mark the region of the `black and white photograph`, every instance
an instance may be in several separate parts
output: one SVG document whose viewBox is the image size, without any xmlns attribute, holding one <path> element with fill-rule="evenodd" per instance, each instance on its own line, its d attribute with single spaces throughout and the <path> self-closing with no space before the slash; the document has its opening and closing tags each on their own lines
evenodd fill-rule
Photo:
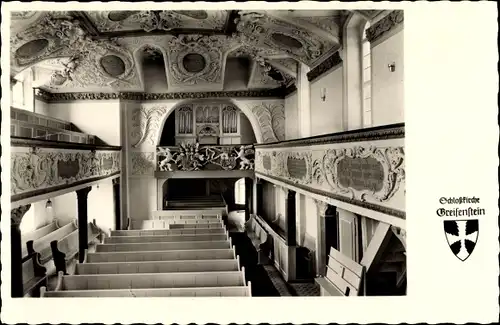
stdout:
<svg viewBox="0 0 500 325">
<path fill-rule="evenodd" d="M 357 304 L 355 296 L 404 302 L 412 289 L 426 284 L 408 280 L 407 276 L 418 273 L 417 263 L 409 263 L 414 252 L 421 257 L 419 240 L 426 242 L 421 230 L 407 246 L 407 237 L 413 234 L 407 218 L 408 196 L 419 197 L 415 190 L 407 192 L 407 181 L 416 167 L 407 171 L 409 147 L 407 143 L 406 57 L 409 52 L 405 21 L 412 9 L 333 2 L 323 9 L 288 3 L 288 7 L 249 6 L 244 3 L 173 6 L 161 3 L 127 4 L 123 6 L 108 3 L 41 6 L 2 6 L 2 233 L 10 228 L 10 237 L 2 237 L 2 288 L 2 295 L 21 303 L 54 306 L 65 303 L 78 305 L 91 298 L 97 306 L 116 297 L 117 312 L 137 301 L 148 304 L 148 298 L 168 306 L 180 297 L 197 309 L 204 300 L 218 305 L 224 313 L 223 297 L 242 298 L 237 304 L 248 304 L 263 298 L 289 298 L 298 301 L 306 297 Z M 447 191 L 422 204 L 430 208 L 431 216 L 420 215 L 411 219 L 433 219 L 442 256 L 462 267 L 482 254 L 483 219 L 494 212 L 477 191 Z M 265 304 L 254 312 L 263 313 L 273 305 Z M 10 93 L 5 90 L 6 76 L 10 74 Z M 5 71 L 4 55 L 11 57 Z M 426 133 L 426 125 L 420 125 L 419 132 Z"/>
</svg>

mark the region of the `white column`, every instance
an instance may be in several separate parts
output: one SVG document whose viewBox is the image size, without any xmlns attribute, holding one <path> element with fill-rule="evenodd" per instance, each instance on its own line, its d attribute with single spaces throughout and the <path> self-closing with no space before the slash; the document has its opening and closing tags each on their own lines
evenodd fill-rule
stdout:
<svg viewBox="0 0 500 325">
<path fill-rule="evenodd" d="M 317 276 L 325 276 L 326 260 L 325 234 L 325 213 L 329 205 L 325 202 L 314 199 L 317 209 L 317 224 L 316 247 L 316 270 Z"/>
<path fill-rule="evenodd" d="M 308 66 L 302 63 L 299 63 L 299 69 L 297 79 L 297 93 L 298 109 L 299 131 L 299 137 L 303 138 L 311 136 L 311 121 L 310 98 L 310 87 L 309 82 L 307 78 L 307 73 L 311 70 Z"/>
</svg>

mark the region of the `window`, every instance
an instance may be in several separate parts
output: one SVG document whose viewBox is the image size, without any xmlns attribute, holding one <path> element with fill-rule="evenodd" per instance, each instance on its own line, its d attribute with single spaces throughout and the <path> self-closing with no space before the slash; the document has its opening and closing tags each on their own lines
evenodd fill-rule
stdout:
<svg viewBox="0 0 500 325">
<path fill-rule="evenodd" d="M 16 108 L 23 108 L 24 106 L 24 85 L 22 81 L 16 81 L 12 88 L 11 97 L 11 105 Z"/>
<path fill-rule="evenodd" d="M 244 205 L 246 200 L 245 195 L 245 180 L 244 178 L 240 178 L 235 184 L 235 204 L 239 204 Z"/>
<path fill-rule="evenodd" d="M 372 72 L 371 65 L 371 54 L 370 43 L 366 36 L 366 30 L 370 27 L 370 23 L 368 21 L 363 29 L 362 48 L 362 82 L 363 86 L 362 91 L 363 104 L 362 102 L 363 110 L 363 126 L 368 127 L 372 126 L 372 105 L 371 92 L 372 88 L 371 77 Z"/>
</svg>

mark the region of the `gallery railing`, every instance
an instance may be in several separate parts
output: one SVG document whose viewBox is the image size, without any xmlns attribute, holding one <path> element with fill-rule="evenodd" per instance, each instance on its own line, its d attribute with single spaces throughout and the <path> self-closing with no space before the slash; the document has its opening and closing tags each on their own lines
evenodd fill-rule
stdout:
<svg viewBox="0 0 500 325">
<path fill-rule="evenodd" d="M 405 218 L 405 160 L 404 141 L 405 131 L 404 124 L 396 124 L 381 127 L 377 127 L 272 143 L 255 145 L 255 170 L 256 176 L 266 179 L 278 181 L 323 196 L 402 218 Z"/>
<path fill-rule="evenodd" d="M 202 145 L 189 143 L 178 146 L 159 146 L 156 150 L 156 157 L 157 171 L 188 171 L 211 170 L 254 170 L 254 160 L 255 154 L 253 145 Z"/>
<path fill-rule="evenodd" d="M 18 201 L 23 199 L 69 188 L 120 174 L 120 154 L 121 146 L 101 146 L 89 144 L 82 144 L 15 137 L 11 137 L 11 202 Z"/>
</svg>

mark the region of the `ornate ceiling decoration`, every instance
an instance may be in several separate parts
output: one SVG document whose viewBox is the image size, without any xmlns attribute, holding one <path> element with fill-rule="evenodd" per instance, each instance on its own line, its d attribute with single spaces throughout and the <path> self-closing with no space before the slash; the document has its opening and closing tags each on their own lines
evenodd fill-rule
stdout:
<svg viewBox="0 0 500 325">
<path fill-rule="evenodd" d="M 221 91 L 223 87 L 223 75 L 225 63 L 225 54 L 229 51 L 239 46 L 235 39 L 227 36 L 217 35 L 212 36 L 192 35 L 180 35 L 179 37 L 175 37 L 170 40 L 166 49 L 169 61 L 167 79 L 168 77 L 169 87 L 174 88 L 189 87 L 204 88 L 208 85 L 219 87 Z"/>
<path fill-rule="evenodd" d="M 344 10 L 316 11 L 270 11 L 200 10 L 138 11 L 22 11 L 12 12 L 11 37 L 11 76 L 15 75 L 28 67 L 44 68 L 53 72 L 48 81 L 41 87 L 50 92 L 89 92 L 144 91 L 143 72 L 144 59 L 159 61 L 160 57 L 164 60 L 168 92 L 191 91 L 223 91 L 226 57 L 247 57 L 258 64 L 251 66 L 249 84 L 254 89 L 269 89 L 289 85 L 298 74 L 298 61 L 314 68 L 339 49 L 339 38 L 335 31 L 349 12 Z M 50 60 L 60 60 L 53 64 L 49 64 Z"/>
<path fill-rule="evenodd" d="M 99 32 L 109 32 L 132 31 L 142 30 L 148 32 L 156 30 L 162 30 L 167 31 L 175 29 L 209 29 L 222 30 L 226 24 L 229 16 L 228 11 L 224 10 L 213 10 L 209 11 L 201 10 L 193 10 L 191 11 L 89 11 L 85 12 Z"/>
<path fill-rule="evenodd" d="M 322 57 L 334 50 L 339 48 L 340 44 L 333 42 L 332 40 L 323 38 L 308 30 L 259 12 L 245 11 L 239 11 L 240 17 L 237 23 L 237 31 L 241 33 L 240 37 L 243 44 L 261 48 L 270 48 L 286 54 L 295 59 L 304 63 L 309 66 L 313 66 L 320 62 Z"/>
</svg>

